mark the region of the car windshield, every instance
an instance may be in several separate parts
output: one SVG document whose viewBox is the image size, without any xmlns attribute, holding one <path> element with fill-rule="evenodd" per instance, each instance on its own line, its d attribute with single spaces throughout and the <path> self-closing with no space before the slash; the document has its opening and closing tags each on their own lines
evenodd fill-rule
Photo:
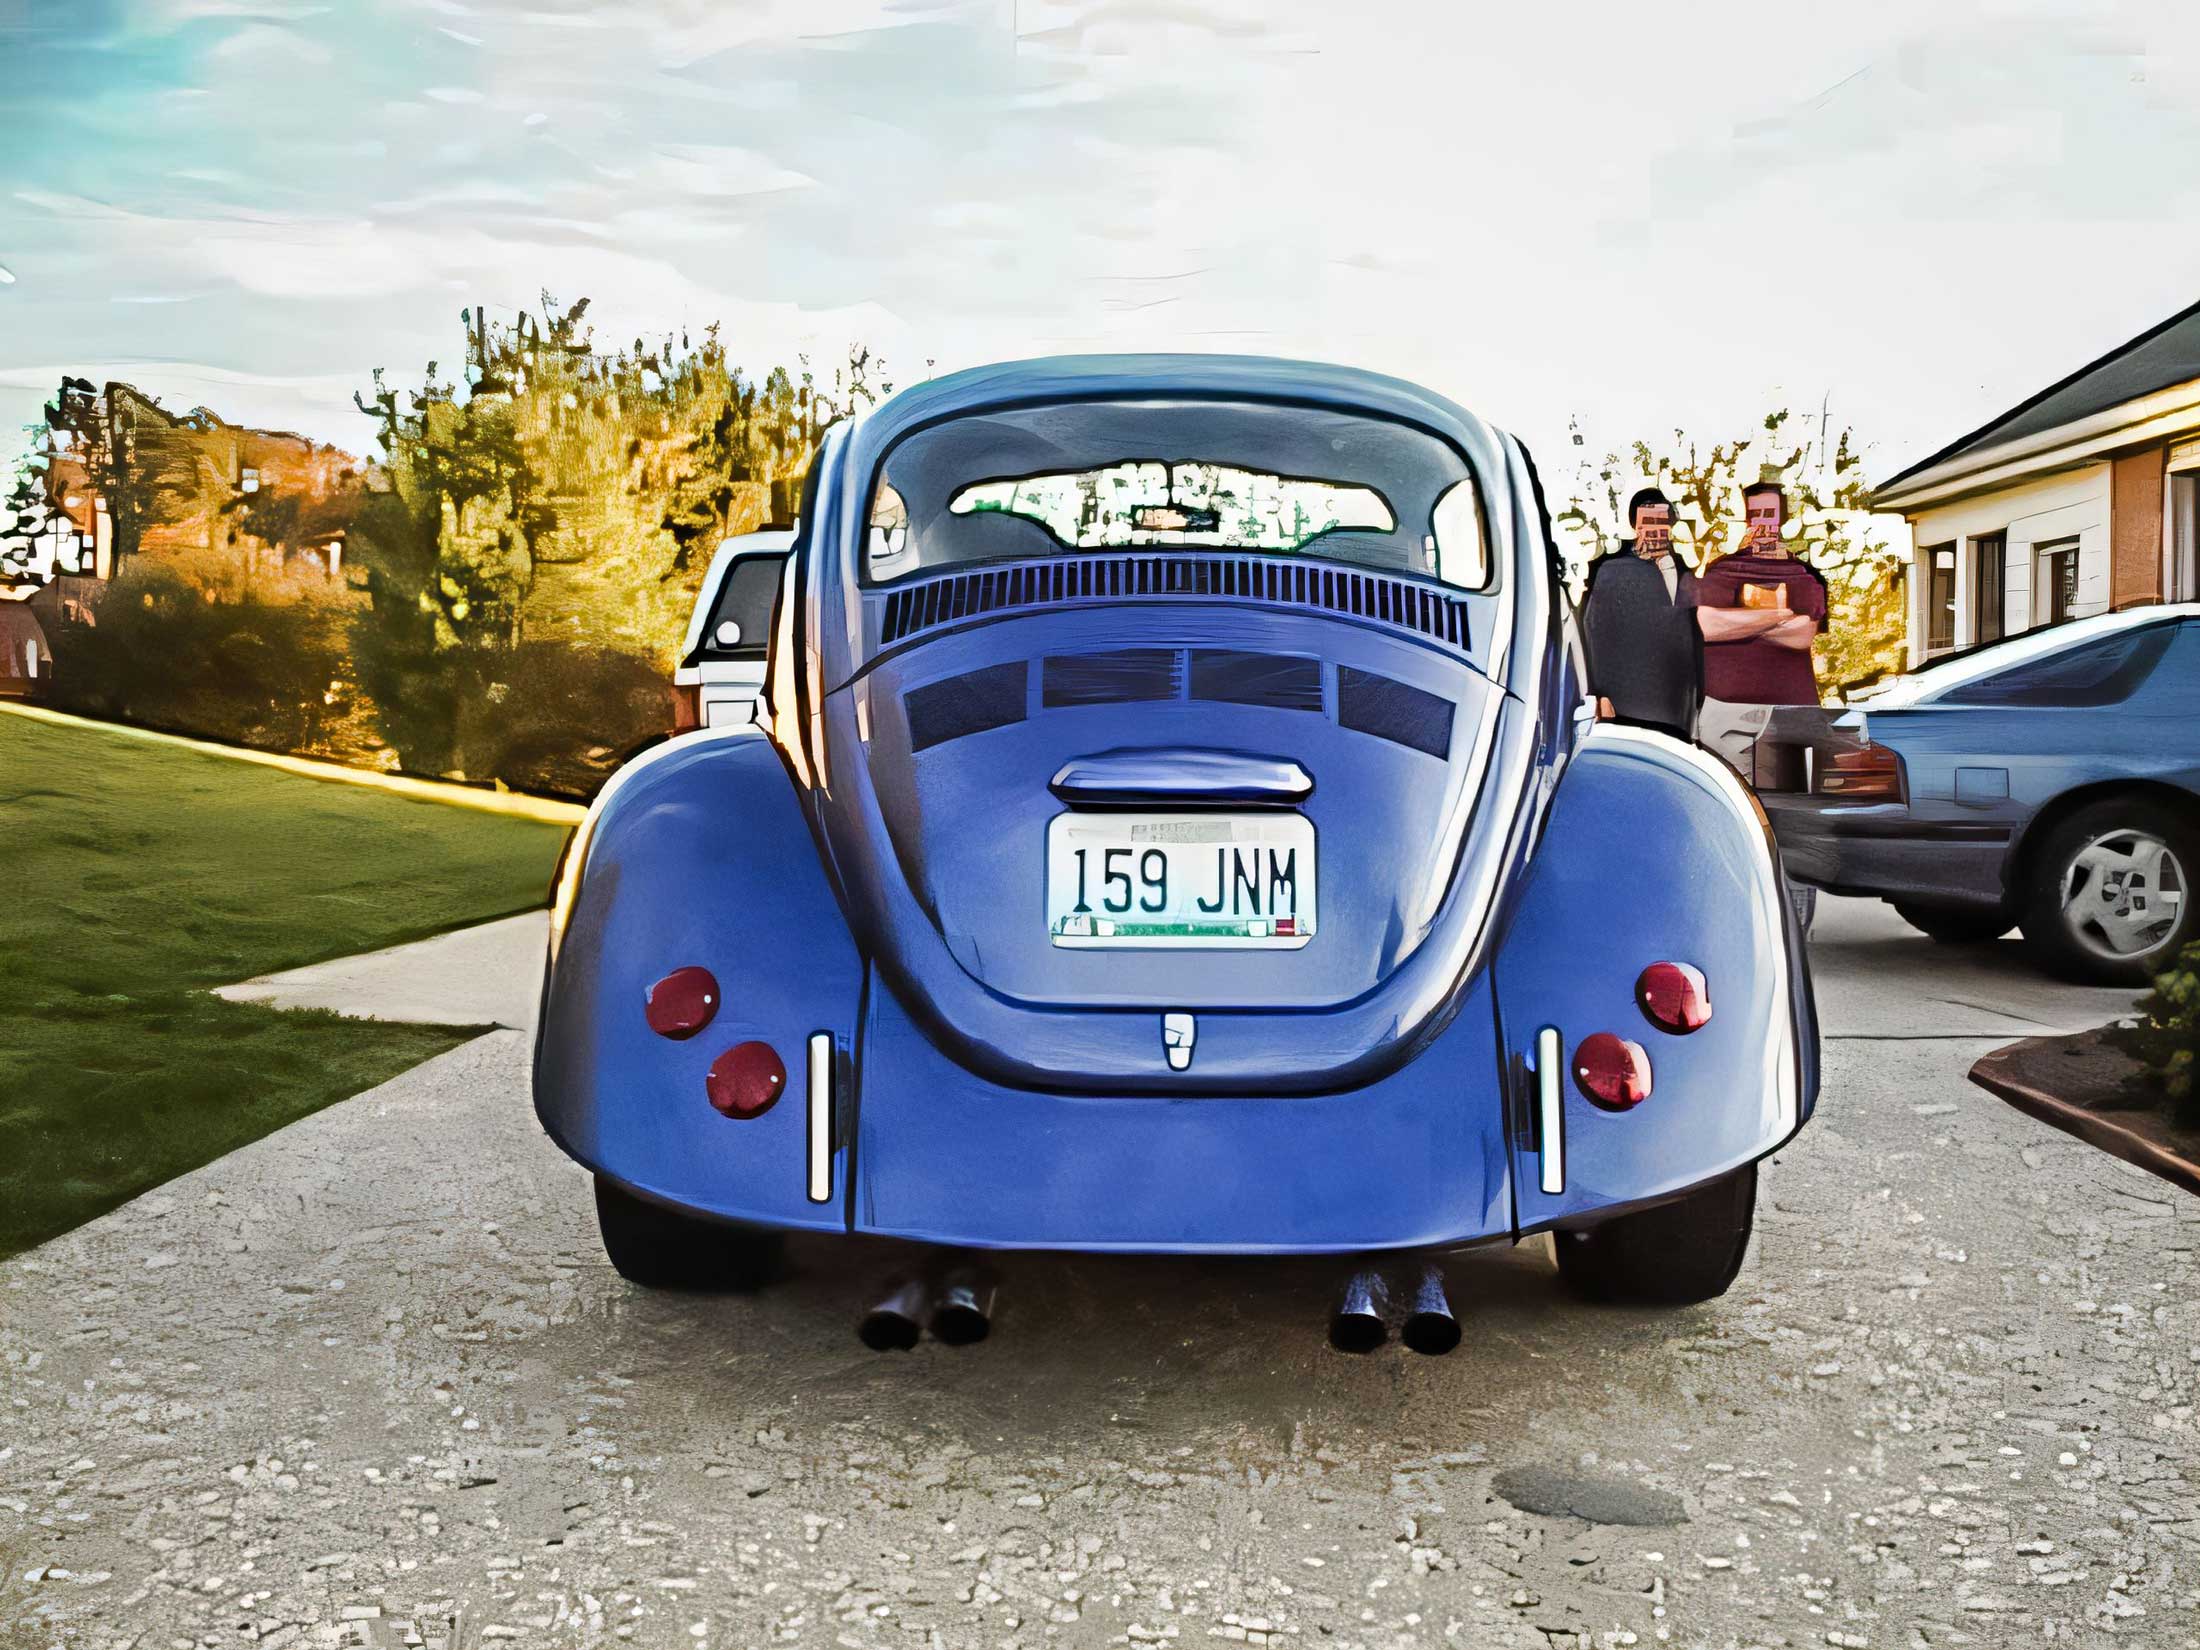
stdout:
<svg viewBox="0 0 2200 1650">
<path fill-rule="evenodd" d="M 905 437 L 889 451 L 874 491 L 866 534 L 865 575 L 873 584 L 972 563 L 1142 548 L 1316 556 L 1477 590 L 1487 586 L 1490 572 L 1476 483 L 1460 453 L 1430 432 L 1374 415 L 1241 402 L 1077 401 L 951 418 Z"/>
</svg>

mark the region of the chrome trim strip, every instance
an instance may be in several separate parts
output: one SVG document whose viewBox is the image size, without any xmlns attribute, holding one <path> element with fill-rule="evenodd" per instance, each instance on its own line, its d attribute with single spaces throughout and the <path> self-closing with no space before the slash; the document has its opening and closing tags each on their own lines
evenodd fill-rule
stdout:
<svg viewBox="0 0 2200 1650">
<path fill-rule="evenodd" d="M 1559 1031 L 1547 1026 L 1538 1032 L 1535 1063 L 1540 1145 L 1540 1190 L 1546 1195 L 1559 1195 L 1565 1190 L 1562 1085 L 1563 1048 Z"/>
<path fill-rule="evenodd" d="M 1204 748 L 1182 747 L 1170 749 L 1130 748 L 1112 750 L 1072 760 L 1059 769 L 1048 784 L 1054 795 L 1068 803 L 1236 803 L 1263 806 L 1289 806 L 1303 803 L 1314 791 L 1314 780 L 1300 764 L 1288 759 Z"/>
<path fill-rule="evenodd" d="M 831 1200 L 833 1137 L 833 1036 L 827 1032 L 817 1032 L 809 1038 L 807 1078 L 807 1197 L 811 1203 L 825 1203 Z"/>
</svg>

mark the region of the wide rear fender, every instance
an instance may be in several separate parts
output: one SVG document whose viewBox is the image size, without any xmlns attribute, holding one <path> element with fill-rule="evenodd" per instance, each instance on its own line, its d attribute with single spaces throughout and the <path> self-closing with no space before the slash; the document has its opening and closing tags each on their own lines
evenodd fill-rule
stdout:
<svg viewBox="0 0 2200 1650">
<path fill-rule="evenodd" d="M 1761 1157 L 1783 1144 L 1809 1114 L 1817 1090 L 1817 1030 L 1805 958 L 1765 817 L 1739 779 L 1710 753 L 1660 734 L 1599 723 L 1564 769 L 1496 956 L 1496 995 L 1514 1116 L 1516 1207 L 1523 1232 L 1618 1206 L 1654 1201 Z M 1606 1031 L 1644 1047 L 1653 1078 L 1650 1097 L 1629 1111 L 1610 1112 L 1591 1102 L 1574 1073 L 1581 1040 Z M 1636 999 L 1643 968 L 1660 960 L 1692 965 L 1705 976 L 1712 1010 L 1709 1022 L 1687 1035 L 1660 1029 Z"/>
<path fill-rule="evenodd" d="M 827 879 L 794 786 L 774 746 L 753 727 L 691 733 L 654 748 L 615 775 L 570 846 L 557 897 L 534 1071 L 535 1109 L 552 1138 L 584 1165 L 650 1197 L 724 1218 L 836 1230 L 845 1226 L 844 1142 L 849 1076 L 863 990 L 863 967 Z M 748 1040 L 766 1042 L 780 1057 L 788 1078 L 780 1099 L 761 1116 L 732 1121 L 707 1103 L 706 1076 L 720 1054 Z M 715 1014 L 699 1033 L 677 1041 L 650 1030 L 644 1011 L 651 985 L 680 967 L 707 968 L 720 986 Z"/>
</svg>

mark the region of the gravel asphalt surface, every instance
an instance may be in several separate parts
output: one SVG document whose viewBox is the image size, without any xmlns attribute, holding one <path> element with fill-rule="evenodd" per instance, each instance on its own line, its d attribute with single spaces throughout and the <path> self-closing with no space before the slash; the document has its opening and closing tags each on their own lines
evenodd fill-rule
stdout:
<svg viewBox="0 0 2200 1650">
<path fill-rule="evenodd" d="M 1332 1353 L 1321 1333 L 1336 1265 L 1020 1257 L 1006 1262 L 995 1334 L 980 1346 L 869 1354 L 852 1327 L 891 1253 L 853 1244 L 798 1247 L 794 1278 L 761 1297 L 656 1296 L 625 1285 L 601 1258 L 585 1177 L 540 1136 L 526 1101 L 527 1035 L 503 1029 L 189 1176 L 0 1269 L 0 1646 L 434 1645 L 1013 1646 L 1232 1642 L 1332 1646 L 1890 1646 L 2200 1643 L 2200 1202 L 2021 1116 L 1963 1080 L 1972 1058 L 2014 1036 L 2099 1023 L 2129 999 L 2041 982 L 2003 945 L 1951 951 L 1911 935 L 1878 905 L 1825 901 L 1814 953 L 1828 1042 L 1818 1118 L 1765 1172 L 1752 1255 L 1726 1299 L 1676 1313 L 1584 1307 L 1563 1295 L 1541 1242 L 1465 1256 L 1451 1270 L 1466 1340 L 1449 1358 Z"/>
</svg>

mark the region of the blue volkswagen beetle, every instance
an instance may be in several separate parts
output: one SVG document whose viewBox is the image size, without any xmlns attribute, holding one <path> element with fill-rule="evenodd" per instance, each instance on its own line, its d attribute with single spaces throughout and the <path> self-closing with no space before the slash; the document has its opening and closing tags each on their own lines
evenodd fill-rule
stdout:
<svg viewBox="0 0 2200 1650">
<path fill-rule="evenodd" d="M 791 546 L 765 545 L 771 576 L 729 574 L 767 599 L 697 626 L 690 641 L 761 665 L 758 711 L 667 740 L 616 774 L 570 845 L 557 894 L 533 1089 L 542 1124 L 595 1177 L 602 1234 L 616 1269 L 642 1284 L 760 1271 L 786 1231 L 875 1234 L 944 1247 L 1231 1254 L 1442 1250 L 1553 1229 L 1565 1278 L 1594 1296 L 1681 1303 L 1724 1291 L 1750 1234 L 1757 1162 L 1798 1130 L 1816 1095 L 1817 1038 L 1804 962 L 1765 819 L 1725 766 L 1685 743 L 1593 720 L 1534 470 L 1520 443 L 1423 388 L 1358 371 L 1260 358 L 1062 358 L 977 369 L 912 387 L 822 439 Z"/>
</svg>

